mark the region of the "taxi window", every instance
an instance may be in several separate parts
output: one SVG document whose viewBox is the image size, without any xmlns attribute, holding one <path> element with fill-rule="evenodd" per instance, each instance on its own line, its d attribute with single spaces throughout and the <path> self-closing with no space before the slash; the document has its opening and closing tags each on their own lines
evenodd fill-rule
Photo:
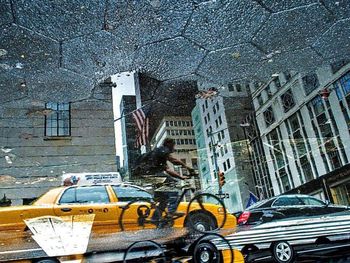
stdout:
<svg viewBox="0 0 350 263">
<path fill-rule="evenodd" d="M 108 203 L 109 199 L 108 194 L 105 187 L 103 186 L 93 186 L 89 187 L 83 186 L 85 187 L 81 187 L 71 188 L 67 189 L 62 196 L 59 203 L 61 204 L 68 203 Z"/>
<path fill-rule="evenodd" d="M 61 197 L 61 198 L 59 202 L 60 204 L 71 203 L 75 203 L 75 191 L 76 189 L 74 188 L 70 188 L 66 190 Z"/>
<path fill-rule="evenodd" d="M 118 201 L 127 202 L 141 199 L 152 200 L 152 195 L 149 193 L 141 189 L 135 187 L 122 185 L 120 186 L 112 186 L 112 187 L 116 194 L 118 199 Z"/>
<path fill-rule="evenodd" d="M 296 206 L 303 205 L 302 201 L 298 198 L 296 197 L 280 197 L 274 202 L 272 206 L 274 207 L 279 206 Z"/>
</svg>

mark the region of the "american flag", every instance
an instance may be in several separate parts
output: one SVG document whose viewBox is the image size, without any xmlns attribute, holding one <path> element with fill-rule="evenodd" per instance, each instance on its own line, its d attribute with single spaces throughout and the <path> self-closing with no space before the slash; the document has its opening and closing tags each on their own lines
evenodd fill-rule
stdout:
<svg viewBox="0 0 350 263">
<path fill-rule="evenodd" d="M 142 108 L 139 108 L 132 113 L 132 116 L 135 122 L 137 131 L 136 138 L 135 146 L 138 148 L 142 146 L 143 145 L 147 145 L 148 141 L 149 133 L 149 119 L 146 115 Z"/>
</svg>

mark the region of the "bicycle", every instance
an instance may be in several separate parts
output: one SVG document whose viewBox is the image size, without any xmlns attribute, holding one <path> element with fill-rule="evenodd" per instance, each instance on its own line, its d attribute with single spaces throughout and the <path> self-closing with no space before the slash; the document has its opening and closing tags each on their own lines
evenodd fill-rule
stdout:
<svg viewBox="0 0 350 263">
<path fill-rule="evenodd" d="M 135 230 L 151 228 L 158 228 L 156 229 L 177 226 L 182 222 L 182 226 L 187 227 L 190 231 L 194 231 L 202 233 L 209 233 L 214 232 L 220 229 L 225 225 L 227 213 L 225 206 L 222 200 L 213 194 L 202 192 L 195 192 L 195 189 L 186 184 L 185 186 L 181 187 L 181 193 L 176 202 L 176 213 L 170 215 L 166 210 L 162 214 L 159 208 L 159 202 L 155 201 L 156 200 L 142 199 L 134 200 L 121 207 L 122 211 L 119 217 L 119 225 L 122 231 L 129 230 Z M 187 207 L 184 209 L 185 202 L 181 202 L 185 196 L 187 192 L 193 193 L 194 197 L 187 203 Z M 154 216 L 154 213 L 160 215 L 156 220 Z"/>
</svg>

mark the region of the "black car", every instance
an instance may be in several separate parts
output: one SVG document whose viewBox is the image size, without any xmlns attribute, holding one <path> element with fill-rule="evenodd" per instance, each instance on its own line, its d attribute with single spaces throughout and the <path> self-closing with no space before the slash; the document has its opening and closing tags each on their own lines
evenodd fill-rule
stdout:
<svg viewBox="0 0 350 263">
<path fill-rule="evenodd" d="M 308 216 L 326 215 L 327 214 L 341 212 L 350 209 L 350 208 L 346 206 L 336 205 L 326 202 L 320 200 L 314 197 L 306 195 L 299 195 L 282 195 L 278 196 L 258 202 L 248 208 L 239 215 L 238 220 L 238 224 L 243 225 L 259 224 L 260 223 L 269 222 L 276 219 L 286 219 L 295 217 Z"/>
</svg>

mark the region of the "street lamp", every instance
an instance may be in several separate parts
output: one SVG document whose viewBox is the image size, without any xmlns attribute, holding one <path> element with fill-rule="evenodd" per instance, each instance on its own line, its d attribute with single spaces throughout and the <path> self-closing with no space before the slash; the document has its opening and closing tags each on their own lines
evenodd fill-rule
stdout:
<svg viewBox="0 0 350 263">
<path fill-rule="evenodd" d="M 213 132 L 209 132 L 208 135 L 210 138 L 211 143 L 212 147 L 212 150 L 214 162 L 214 172 L 217 177 L 218 185 L 219 188 L 218 193 L 219 196 L 223 196 L 222 188 L 223 184 L 221 182 L 220 184 L 219 171 L 220 173 L 217 160 L 216 150 L 216 146 L 220 145 L 218 143 L 214 143 L 214 139 L 213 137 L 214 135 L 223 131 L 229 128 L 227 126 L 226 128 Z"/>
</svg>

